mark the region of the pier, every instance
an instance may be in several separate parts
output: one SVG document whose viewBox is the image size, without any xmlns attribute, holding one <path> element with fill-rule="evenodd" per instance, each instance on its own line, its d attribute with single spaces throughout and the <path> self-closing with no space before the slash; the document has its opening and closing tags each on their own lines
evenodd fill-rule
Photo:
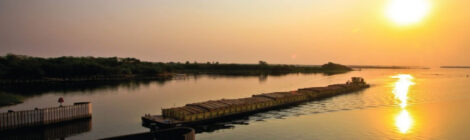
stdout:
<svg viewBox="0 0 470 140">
<path fill-rule="evenodd" d="M 357 77 L 353 77 L 351 80 L 343 84 L 335 84 L 324 87 L 317 87 L 303 88 L 293 91 L 256 94 L 251 97 L 236 99 L 230 99 L 212 100 L 204 102 L 186 104 L 186 106 L 162 109 L 161 115 L 155 115 L 145 114 L 142 118 L 143 126 L 147 127 L 153 130 L 160 128 L 169 128 L 179 126 L 187 126 L 204 123 L 220 119 L 242 115 L 257 112 L 288 106 L 301 103 L 352 92 L 364 89 L 370 86 L 365 82 L 363 78 Z"/>
<path fill-rule="evenodd" d="M 0 131 L 22 128 L 27 127 L 36 127 L 53 124 L 75 120 L 91 118 L 92 114 L 92 104 L 89 102 L 78 102 L 68 106 L 53 107 L 47 108 L 19 111 L 11 111 L 3 113 L 0 113 Z"/>
</svg>

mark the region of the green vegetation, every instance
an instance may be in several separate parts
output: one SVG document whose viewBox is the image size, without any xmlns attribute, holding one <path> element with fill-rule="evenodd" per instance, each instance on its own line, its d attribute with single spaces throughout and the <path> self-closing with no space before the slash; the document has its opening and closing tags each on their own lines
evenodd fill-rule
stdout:
<svg viewBox="0 0 470 140">
<path fill-rule="evenodd" d="M 315 73 L 320 72 L 332 74 L 350 71 L 352 69 L 342 65 L 331 63 L 325 64 L 321 66 L 278 65 L 272 65 L 262 61 L 257 64 L 220 64 L 216 62 L 199 63 L 195 62 L 177 63 L 171 62 L 167 63 L 157 62 L 144 62 L 134 58 L 124 58 L 110 57 L 106 58 L 100 57 L 68 57 L 46 58 L 33 57 L 21 55 L 8 54 L 8 55 L 0 57 L 0 79 L 7 80 L 17 80 L 56 79 L 60 79 L 66 81 L 72 79 L 85 79 L 100 80 L 100 78 L 106 79 L 106 77 L 134 77 L 138 76 L 147 77 L 157 77 L 167 75 L 174 73 L 214 74 L 229 75 L 278 75 L 290 73 Z"/>
<path fill-rule="evenodd" d="M 0 93 L 0 106 L 14 105 L 15 104 L 22 103 L 23 101 L 23 97 L 18 95 L 8 94 L 4 93 Z"/>
<path fill-rule="evenodd" d="M 41 58 L 9 54 L 3 57 L 0 57 L 0 78 L 5 79 L 30 79 L 53 78 L 64 78 L 83 77 L 101 75 L 109 76 L 114 75 L 125 75 L 129 74 L 146 75 L 159 74 L 169 70 L 164 69 L 163 63 L 140 62 L 139 60 L 132 58 L 118 58 L 114 57 L 108 58 L 82 57 L 69 57 L 47 58 Z"/>
<path fill-rule="evenodd" d="M 269 64 L 261 60 L 258 64 L 229 64 L 207 63 L 204 64 L 200 63 L 193 63 L 191 64 L 187 63 L 183 65 L 176 65 L 175 72 L 184 73 L 208 74 L 229 75 L 281 75 L 291 73 L 326 73 L 330 74 L 347 72 L 352 70 L 352 69 L 342 65 L 331 63 L 325 64 L 321 66 L 312 66 L 290 65 L 277 65 Z"/>
</svg>

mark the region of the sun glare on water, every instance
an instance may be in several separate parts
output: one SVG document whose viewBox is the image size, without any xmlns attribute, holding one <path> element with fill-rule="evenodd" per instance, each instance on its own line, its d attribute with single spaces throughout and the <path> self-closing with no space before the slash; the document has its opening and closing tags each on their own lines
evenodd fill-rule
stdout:
<svg viewBox="0 0 470 140">
<path fill-rule="evenodd" d="M 386 16 L 395 23 L 399 25 L 409 25 L 417 23 L 423 20 L 424 17 L 426 17 L 430 11 L 431 7 L 431 2 L 428 0 L 390 0 L 388 4 L 387 5 L 386 12 Z"/>
<path fill-rule="evenodd" d="M 395 124 L 400 132 L 401 133 L 407 133 L 411 127 L 413 123 L 413 118 L 412 120 L 411 116 L 406 109 L 404 109 L 396 116 L 395 120 L 396 118 Z"/>
<path fill-rule="evenodd" d="M 408 100 L 409 87 L 415 84 L 412 80 L 415 78 L 413 76 L 406 74 L 400 74 L 398 75 L 393 76 L 390 78 L 394 78 L 398 79 L 394 84 L 393 94 L 398 101 L 401 109 L 401 111 L 395 118 L 395 124 L 399 132 L 404 134 L 408 132 L 412 126 L 413 124 L 413 119 L 406 109 Z"/>
<path fill-rule="evenodd" d="M 392 76 L 392 78 L 397 78 L 398 80 L 395 84 L 392 92 L 394 93 L 396 100 L 397 98 L 400 103 L 399 104 L 401 108 L 405 108 L 407 106 L 408 96 L 409 87 L 412 85 L 414 85 L 414 82 L 412 82 L 413 77 L 411 75 L 403 74 L 399 74 L 401 75 Z"/>
</svg>

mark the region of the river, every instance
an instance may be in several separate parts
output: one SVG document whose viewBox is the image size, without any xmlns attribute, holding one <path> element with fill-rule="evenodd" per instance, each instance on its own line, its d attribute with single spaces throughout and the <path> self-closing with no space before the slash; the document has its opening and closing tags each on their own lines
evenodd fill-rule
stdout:
<svg viewBox="0 0 470 140">
<path fill-rule="evenodd" d="M 435 69 L 364 69 L 336 75 L 312 74 L 291 74 L 280 76 L 250 76 L 244 77 L 222 76 L 209 76 L 205 75 L 181 77 L 173 80 L 156 82 L 150 81 L 143 82 L 105 83 L 89 83 L 78 86 L 52 87 L 48 86 L 15 90 L 7 90 L 2 92 L 28 95 L 24 103 L 0 108 L 0 113 L 9 110 L 22 110 L 54 106 L 58 106 L 57 99 L 63 97 L 67 105 L 75 102 L 90 101 L 93 105 L 93 116 L 91 120 L 84 122 L 79 125 L 72 125 L 68 127 L 80 126 L 76 131 L 59 137 L 67 139 L 95 139 L 149 131 L 141 125 L 140 117 L 145 114 L 160 114 L 160 109 L 176 106 L 182 106 L 189 103 L 226 98 L 233 98 L 248 97 L 254 94 L 271 92 L 296 90 L 297 88 L 312 87 L 345 82 L 354 76 L 363 77 L 372 87 L 362 91 L 311 102 L 288 108 L 258 113 L 244 118 L 227 122 L 222 122 L 199 127 L 195 138 L 201 140 L 222 139 L 227 140 L 254 139 L 362 139 L 470 139 L 470 133 L 466 133 L 470 128 L 470 109 L 466 108 L 470 105 L 470 69 Z M 38 135 L 49 131 L 45 130 L 41 132 L 29 133 L 21 135 Z M 47 138 L 49 135 L 41 135 Z M 14 133 L 10 135 L 19 135 Z"/>
</svg>

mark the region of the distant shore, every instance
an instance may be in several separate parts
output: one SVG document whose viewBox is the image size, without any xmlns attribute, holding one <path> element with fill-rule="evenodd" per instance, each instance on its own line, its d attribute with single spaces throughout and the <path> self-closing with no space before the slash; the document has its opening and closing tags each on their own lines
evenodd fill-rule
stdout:
<svg viewBox="0 0 470 140">
<path fill-rule="evenodd" d="M 439 68 L 464 68 L 465 69 L 470 68 L 470 66 L 442 66 Z"/>
<path fill-rule="evenodd" d="M 388 66 L 372 65 L 348 65 L 348 67 L 349 67 L 357 69 L 429 69 L 428 67 L 414 66 Z"/>
<path fill-rule="evenodd" d="M 353 69 L 343 65 L 333 63 L 329 63 L 319 66 L 286 65 L 274 64 L 269 64 L 263 61 L 259 61 L 258 64 L 220 64 L 217 62 L 200 63 L 196 62 L 191 63 L 188 61 L 184 63 L 178 62 L 147 62 L 134 58 L 100 57 L 66 57 L 46 58 L 34 57 L 22 55 L 9 54 L 0 58 L 0 84 L 21 84 L 51 82 L 71 82 L 94 81 L 136 80 L 155 80 L 170 79 L 174 76 L 180 74 L 198 74 L 231 75 L 280 75 L 292 73 L 317 73 L 334 74 L 347 72 Z"/>
<path fill-rule="evenodd" d="M 92 75 L 88 76 L 72 77 L 63 77 L 65 78 L 59 77 L 51 78 L 47 77 L 30 79 L 0 79 L 0 86 L 2 85 L 17 84 L 24 84 L 45 83 L 56 83 L 73 82 L 77 82 L 98 81 L 113 81 L 134 80 L 167 80 L 172 78 L 176 74 L 165 73 L 167 74 L 149 75 Z"/>
</svg>

